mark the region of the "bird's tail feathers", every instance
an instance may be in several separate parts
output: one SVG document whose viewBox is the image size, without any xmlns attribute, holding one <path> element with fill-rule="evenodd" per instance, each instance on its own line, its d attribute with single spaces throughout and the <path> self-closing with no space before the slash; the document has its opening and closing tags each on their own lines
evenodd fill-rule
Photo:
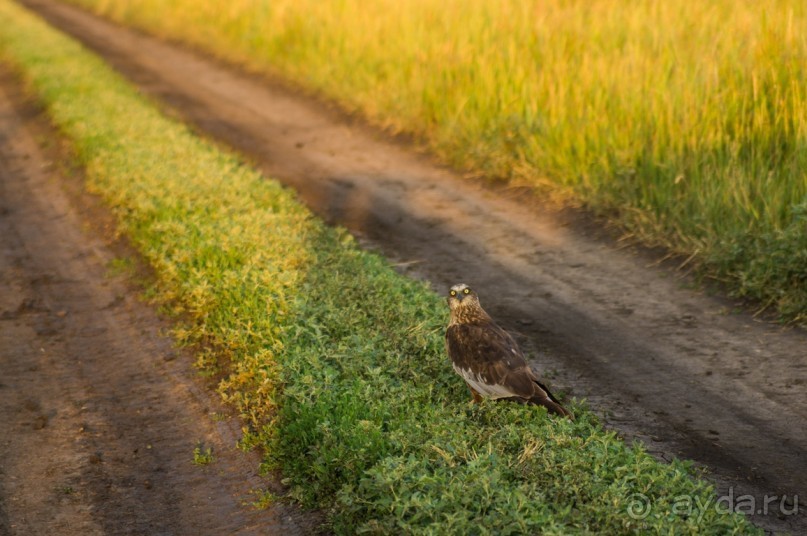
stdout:
<svg viewBox="0 0 807 536">
<path fill-rule="evenodd" d="M 573 421 L 575 420 L 574 415 L 559 403 L 546 396 L 535 395 L 530 398 L 514 397 L 505 398 L 501 399 L 523 404 L 541 405 L 547 408 L 548 412 L 558 415 L 566 417 Z"/>
<path fill-rule="evenodd" d="M 535 405 L 541 405 L 547 408 L 549 412 L 566 417 L 573 421 L 575 420 L 574 415 L 560 404 L 548 397 L 536 395 L 529 399 L 527 402 Z"/>
</svg>

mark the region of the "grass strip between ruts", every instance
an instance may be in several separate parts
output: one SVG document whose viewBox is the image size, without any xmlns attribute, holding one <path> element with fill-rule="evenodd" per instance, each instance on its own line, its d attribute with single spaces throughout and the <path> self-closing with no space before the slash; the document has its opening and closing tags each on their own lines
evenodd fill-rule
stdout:
<svg viewBox="0 0 807 536">
<path fill-rule="evenodd" d="M 690 475 L 685 462 L 658 463 L 639 446 L 629 446 L 601 428 L 583 406 L 575 407 L 578 422 L 548 418 L 544 409 L 507 404 L 468 405 L 466 388 L 450 369 L 443 351 L 442 333 L 446 317 L 443 301 L 422 285 L 398 275 L 378 256 L 361 251 L 346 232 L 325 226 L 296 201 L 293 194 L 166 117 L 98 59 L 15 4 L 0 0 L 0 59 L 20 73 L 30 92 L 38 97 L 84 167 L 88 187 L 114 209 L 120 228 L 155 270 L 154 300 L 178 314 L 178 340 L 205 348 L 199 361 L 209 369 L 226 363 L 221 394 L 240 409 L 249 430 L 244 444 L 263 447 L 269 463 L 282 469 L 293 496 L 306 505 L 326 508 L 335 532 L 513 534 L 618 533 L 632 531 L 715 534 L 750 533 L 754 530 L 742 516 L 717 509 L 712 487 Z"/>
</svg>

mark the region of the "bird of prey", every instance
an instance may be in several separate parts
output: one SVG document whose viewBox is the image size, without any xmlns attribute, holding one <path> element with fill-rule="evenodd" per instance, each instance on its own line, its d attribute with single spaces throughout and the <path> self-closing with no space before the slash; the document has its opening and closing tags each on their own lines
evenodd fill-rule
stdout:
<svg viewBox="0 0 807 536">
<path fill-rule="evenodd" d="M 544 405 L 550 412 L 574 419 L 573 415 L 565 409 L 533 373 L 513 338 L 493 321 L 481 306 L 477 294 L 465 284 L 457 284 L 450 288 L 448 302 L 450 309 L 450 320 L 446 333 L 446 348 L 454 370 L 466 381 L 475 402 L 480 402 L 483 398 L 504 399 L 526 404 Z"/>
</svg>

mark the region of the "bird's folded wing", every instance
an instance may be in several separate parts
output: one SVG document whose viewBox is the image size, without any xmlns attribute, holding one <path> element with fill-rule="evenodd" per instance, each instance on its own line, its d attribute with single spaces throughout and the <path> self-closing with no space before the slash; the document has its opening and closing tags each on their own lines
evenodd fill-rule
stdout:
<svg viewBox="0 0 807 536">
<path fill-rule="evenodd" d="M 494 324 L 457 324 L 449 327 L 446 334 L 447 350 L 454 367 L 472 387 L 482 394 L 491 398 L 516 397 L 530 398 L 534 393 L 537 386 L 532 383 L 533 376 L 513 339 L 503 330 Z"/>
</svg>

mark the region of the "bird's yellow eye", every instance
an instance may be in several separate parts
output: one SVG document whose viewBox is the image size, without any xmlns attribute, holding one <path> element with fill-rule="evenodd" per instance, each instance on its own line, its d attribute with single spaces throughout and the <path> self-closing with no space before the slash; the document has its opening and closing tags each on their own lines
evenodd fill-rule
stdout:
<svg viewBox="0 0 807 536">
<path fill-rule="evenodd" d="M 469 288 L 465 288 L 463 292 L 465 293 L 463 294 L 468 294 L 470 293 L 470 289 Z"/>
<path fill-rule="evenodd" d="M 451 290 L 450 293 L 451 296 L 456 296 L 457 292 L 455 290 Z"/>
</svg>

